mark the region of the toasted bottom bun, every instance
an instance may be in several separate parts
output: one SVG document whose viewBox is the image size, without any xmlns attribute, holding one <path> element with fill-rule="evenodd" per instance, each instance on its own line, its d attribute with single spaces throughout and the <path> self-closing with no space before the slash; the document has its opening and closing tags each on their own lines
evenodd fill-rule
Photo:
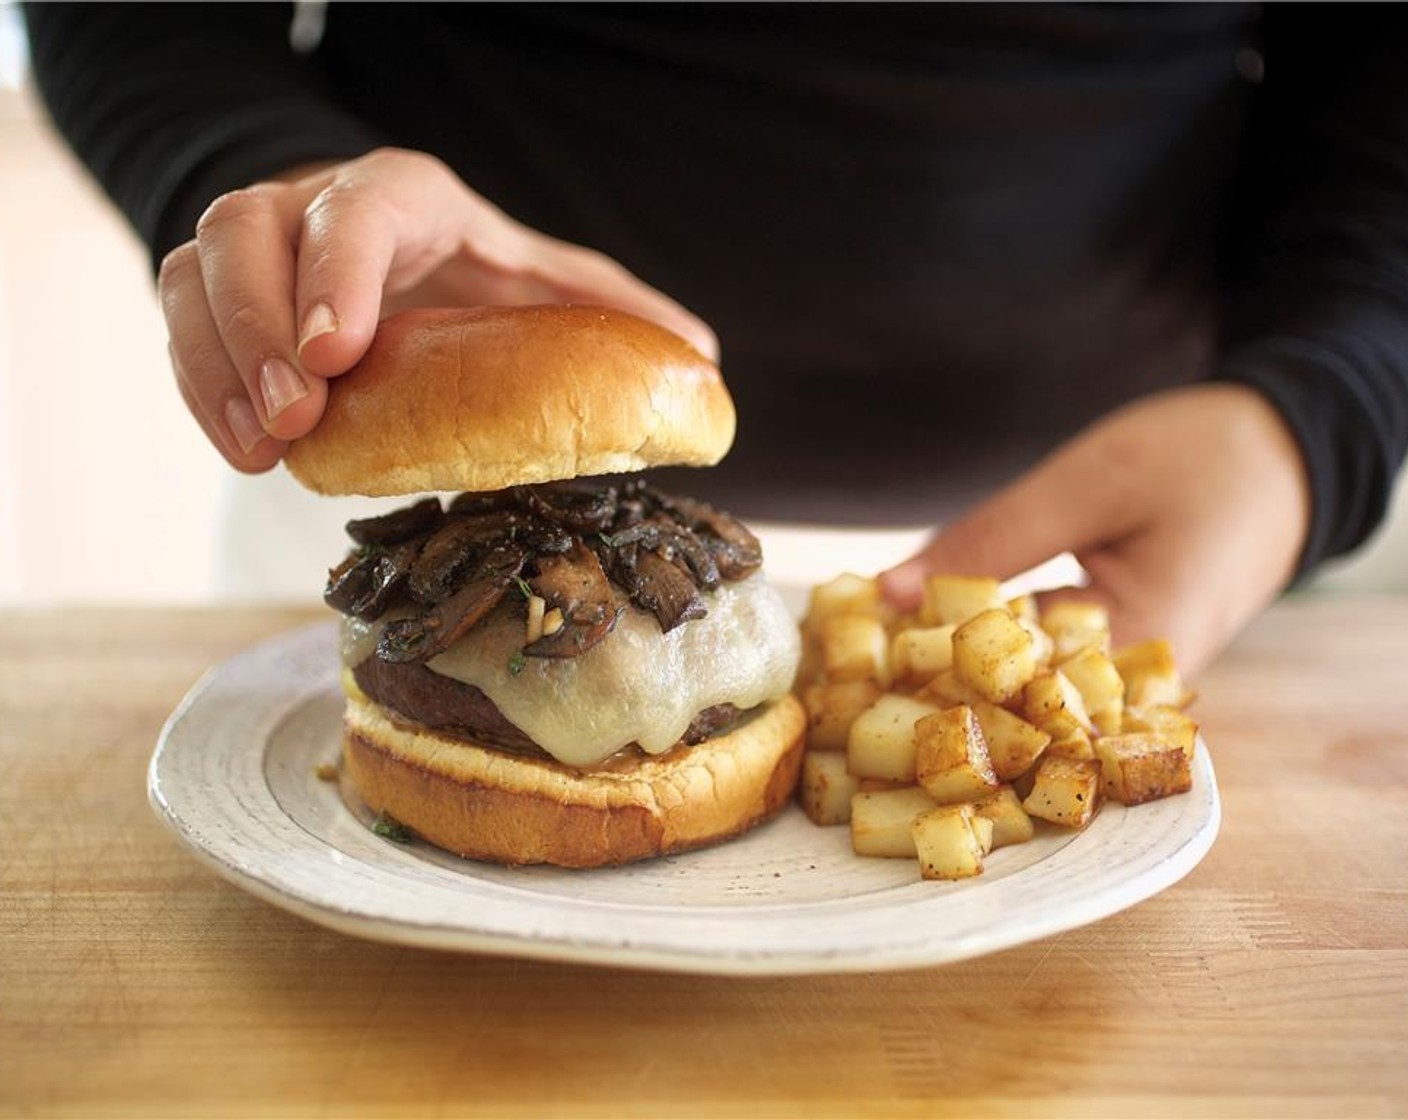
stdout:
<svg viewBox="0 0 1408 1120">
<path fill-rule="evenodd" d="M 391 816 L 437 846 L 469 858 L 508 864 L 547 863 L 577 868 L 618 864 L 707 845 L 738 835 L 773 815 L 790 799 L 800 770 L 806 718 L 802 705 L 792 695 L 767 706 L 724 735 L 659 755 L 613 760 L 603 769 L 583 773 L 547 759 L 516 755 L 392 722 L 376 704 L 356 694 L 348 698 L 344 724 L 343 756 L 346 775 L 369 808 Z"/>
</svg>

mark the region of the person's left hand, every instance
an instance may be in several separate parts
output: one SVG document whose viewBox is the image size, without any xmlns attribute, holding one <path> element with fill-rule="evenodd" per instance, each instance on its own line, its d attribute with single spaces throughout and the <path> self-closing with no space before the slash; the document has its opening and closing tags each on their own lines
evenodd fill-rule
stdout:
<svg viewBox="0 0 1408 1120">
<path fill-rule="evenodd" d="M 1107 605 L 1117 645 L 1157 635 L 1170 638 L 1183 671 L 1196 673 L 1291 580 L 1308 530 L 1311 502 L 1300 452 L 1278 411 L 1257 391 L 1234 384 L 1202 383 L 1145 397 L 1114 412 L 1059 449 L 1024 476 L 941 531 L 915 556 L 880 576 L 887 598 L 908 610 L 919 603 L 924 576 L 932 573 L 1013 576 L 1064 551 L 1073 553 L 1091 578 L 1078 595 Z"/>
</svg>

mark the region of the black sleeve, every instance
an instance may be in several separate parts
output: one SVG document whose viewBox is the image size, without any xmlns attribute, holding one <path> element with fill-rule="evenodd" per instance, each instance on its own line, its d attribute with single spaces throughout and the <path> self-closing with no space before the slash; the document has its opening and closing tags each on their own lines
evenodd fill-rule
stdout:
<svg viewBox="0 0 1408 1120">
<path fill-rule="evenodd" d="M 149 245 L 154 263 L 193 234 L 196 219 L 214 197 L 307 161 L 355 157 L 382 142 L 374 132 L 338 106 L 308 59 L 293 52 L 289 35 L 293 9 L 291 4 L 82 4 L 30 3 L 25 8 L 34 74 L 56 126 Z"/>
<path fill-rule="evenodd" d="M 1308 467 L 1314 505 L 1310 535 L 1299 566 L 1302 576 L 1323 559 L 1352 550 L 1381 522 L 1408 445 L 1408 13 L 1402 5 L 1338 6 L 1267 5 L 1264 18 L 1264 79 L 1254 116 L 1253 172 L 1241 221 L 1246 247 L 1239 295 L 1233 298 L 1222 376 L 1259 388 L 1283 412 L 1300 444 Z"/>
</svg>

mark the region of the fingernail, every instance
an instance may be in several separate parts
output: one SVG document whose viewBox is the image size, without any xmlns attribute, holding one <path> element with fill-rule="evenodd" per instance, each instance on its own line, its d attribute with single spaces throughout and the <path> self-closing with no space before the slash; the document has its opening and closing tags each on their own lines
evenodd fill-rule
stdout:
<svg viewBox="0 0 1408 1120">
<path fill-rule="evenodd" d="M 250 402 L 242 397 L 233 397 L 227 403 L 224 410 L 226 422 L 237 443 L 245 454 L 249 454 L 266 435 Z"/>
<path fill-rule="evenodd" d="M 299 373 L 283 359 L 276 357 L 269 357 L 260 368 L 259 380 L 268 418 L 272 419 L 307 394 L 308 388 Z"/>
<path fill-rule="evenodd" d="M 324 302 L 320 302 L 310 309 L 304 320 L 298 345 L 300 355 L 305 346 L 315 338 L 335 332 L 339 326 L 337 317 L 331 306 Z"/>
</svg>

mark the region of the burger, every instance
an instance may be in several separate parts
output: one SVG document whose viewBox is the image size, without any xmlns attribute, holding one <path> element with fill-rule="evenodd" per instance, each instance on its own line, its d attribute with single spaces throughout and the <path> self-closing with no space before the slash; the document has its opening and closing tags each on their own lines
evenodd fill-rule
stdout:
<svg viewBox="0 0 1408 1120">
<path fill-rule="evenodd" d="M 731 446 L 736 418 L 718 369 L 672 332 L 620 312 L 575 306 L 412 311 L 386 319 L 361 363 L 333 383 L 319 427 L 289 448 L 286 465 L 300 482 L 323 494 L 425 495 L 390 513 L 348 523 L 351 551 L 329 574 L 324 600 L 342 614 L 343 775 L 362 801 L 427 841 L 465 857 L 502 863 L 597 867 L 683 851 L 735 837 L 775 814 L 790 798 L 800 766 L 805 714 L 790 692 L 800 655 L 797 627 L 777 592 L 764 580 L 759 542 L 737 519 L 703 502 L 657 489 L 638 474 L 654 466 L 715 464 Z"/>
</svg>

